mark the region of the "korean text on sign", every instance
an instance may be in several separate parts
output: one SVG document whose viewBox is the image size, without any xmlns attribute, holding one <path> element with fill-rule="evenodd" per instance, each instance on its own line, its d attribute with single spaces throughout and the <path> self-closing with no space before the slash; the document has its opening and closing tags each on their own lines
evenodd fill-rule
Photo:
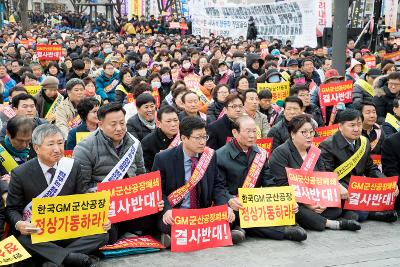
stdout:
<svg viewBox="0 0 400 267">
<path fill-rule="evenodd" d="M 318 205 L 322 207 L 341 207 L 340 188 L 339 190 L 338 179 L 337 174 L 332 172 L 306 172 L 300 169 L 296 169 L 286 168 L 289 185 L 294 186 L 296 199 L 298 202 L 315 206 Z"/>
<path fill-rule="evenodd" d="M 338 124 L 334 124 L 329 126 L 321 127 L 316 128 L 316 133 L 321 137 L 329 137 L 333 135 L 338 129 Z"/>
<path fill-rule="evenodd" d="M 244 208 L 239 210 L 240 224 L 242 228 L 263 227 L 287 225 L 291 225 L 295 224 L 295 218 L 294 209 L 296 205 L 296 201 L 293 187 L 289 186 L 285 186 L 281 187 L 259 188 L 239 188 L 239 192 L 238 196 Z"/>
<path fill-rule="evenodd" d="M 60 45 L 53 45 L 41 44 L 37 44 L 36 49 L 36 54 L 40 61 L 41 60 L 58 60 L 61 58 L 62 54 L 62 46 Z"/>
<path fill-rule="evenodd" d="M 74 238 L 104 233 L 103 226 L 107 220 L 109 207 L 110 193 L 106 191 L 102 192 L 54 197 L 46 198 L 34 198 L 32 201 L 32 223 L 42 230 L 41 234 L 32 234 L 32 243 L 37 243 Z"/>
<path fill-rule="evenodd" d="M 149 236 L 142 236 L 127 238 L 122 239 L 116 242 L 115 244 L 111 245 L 106 245 L 98 249 L 101 250 L 112 250 L 130 248 L 157 248 L 161 249 L 166 247 L 152 237 L 148 235 Z"/>
<path fill-rule="evenodd" d="M 342 82 L 333 84 L 322 84 L 320 87 L 319 95 L 319 99 L 321 106 L 333 106 L 341 102 L 342 103 L 348 103 L 352 102 L 352 94 L 353 86 L 352 81 L 344 81 L 346 82 Z"/>
<path fill-rule="evenodd" d="M 228 222 L 228 207 L 224 205 L 222 206 L 218 206 L 202 209 L 173 209 L 172 214 L 174 221 L 171 230 L 171 251 L 176 252 L 181 252 L 194 251 L 208 248 L 232 245 L 232 241 L 229 223 Z"/>
<path fill-rule="evenodd" d="M 349 200 L 345 202 L 344 208 L 349 210 L 372 211 L 385 211 L 394 209 L 394 205 L 396 198 L 395 193 L 397 186 L 398 177 L 376 178 L 372 178 L 355 176 L 351 176 L 350 182 L 348 188 Z"/>
<path fill-rule="evenodd" d="M 160 176 L 160 172 L 158 171 L 140 175 L 135 177 L 108 182 L 98 184 L 98 191 L 109 191 L 111 196 L 110 200 L 109 219 L 113 223 L 129 220 L 153 214 L 158 212 L 158 207 L 157 203 L 162 199 Z"/>
<path fill-rule="evenodd" d="M 14 236 L 10 236 L 0 242 L 0 266 L 9 265 L 30 258 L 31 256 L 23 247 Z"/>
<path fill-rule="evenodd" d="M 288 82 L 282 82 L 278 83 L 257 83 L 257 92 L 262 91 L 260 90 L 266 89 L 270 90 L 272 94 L 272 103 L 276 103 L 276 101 L 280 100 L 284 100 L 285 98 L 289 96 L 290 90 L 290 83 Z"/>
<path fill-rule="evenodd" d="M 268 156 L 271 155 L 272 146 L 273 140 L 273 138 L 261 138 L 263 139 L 258 139 L 256 140 L 256 144 L 267 151 L 268 152 Z"/>
</svg>

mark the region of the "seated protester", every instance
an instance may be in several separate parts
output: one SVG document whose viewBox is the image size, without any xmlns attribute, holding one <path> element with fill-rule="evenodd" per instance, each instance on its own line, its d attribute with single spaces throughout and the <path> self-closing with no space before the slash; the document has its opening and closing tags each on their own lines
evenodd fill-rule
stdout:
<svg viewBox="0 0 400 267">
<path fill-rule="evenodd" d="M 152 92 L 152 91 L 150 87 L 146 82 L 146 81 L 140 78 L 135 78 L 132 83 L 133 83 L 133 100 L 128 101 L 128 97 L 126 96 L 125 98 L 123 107 L 126 112 L 125 118 L 127 122 L 131 117 L 132 117 L 137 114 L 137 109 L 136 105 L 135 100 L 138 96 L 144 93 L 150 94 L 151 96 Z"/>
<path fill-rule="evenodd" d="M 371 154 L 376 154 L 381 155 L 381 147 L 385 139 L 385 136 L 381 128 L 377 123 L 377 117 L 375 105 L 371 102 L 365 101 L 361 105 L 361 111 L 360 109 L 361 114 L 362 124 L 362 135 L 368 139 L 370 143 L 371 149 Z"/>
<path fill-rule="evenodd" d="M 133 76 L 134 76 L 132 72 L 129 68 L 124 68 L 119 72 L 119 76 L 120 84 L 116 87 L 115 92 L 115 102 L 122 104 L 124 103 L 125 98 L 129 93 L 133 93 L 132 80 Z"/>
<path fill-rule="evenodd" d="M 77 106 L 77 111 L 82 121 L 79 125 L 69 131 L 65 147 L 66 150 L 73 150 L 76 145 L 76 136 L 77 132 L 94 132 L 98 126 L 98 122 L 97 113 L 100 106 L 100 102 L 96 98 L 91 97 L 87 98 L 83 98 Z"/>
<path fill-rule="evenodd" d="M 57 108 L 61 103 L 65 99 L 58 91 L 59 82 L 57 78 L 52 76 L 47 76 L 42 83 L 42 88 L 34 97 L 36 100 L 36 106 L 38 113 L 39 118 L 46 118 L 47 121 L 51 123 L 55 121 L 55 112 Z"/>
<path fill-rule="evenodd" d="M 244 113 L 254 119 L 256 123 L 257 127 L 257 139 L 268 137 L 267 136 L 270 129 L 268 118 L 268 117 L 259 111 L 259 100 L 257 92 L 255 89 L 250 89 L 243 93 L 244 107 Z"/>
<path fill-rule="evenodd" d="M 228 85 L 231 78 L 232 72 L 228 67 L 226 62 L 225 61 L 218 63 L 218 73 L 216 73 L 215 78 L 215 84 L 222 85 L 220 84 Z"/>
<path fill-rule="evenodd" d="M 224 104 L 226 98 L 229 94 L 229 88 L 225 85 L 218 85 L 213 89 L 212 94 L 213 100 L 208 107 L 207 112 L 207 124 L 209 124 L 215 121 L 221 116 L 223 116 L 223 112 Z"/>
<path fill-rule="evenodd" d="M 47 123 L 47 121 L 38 117 L 37 118 L 36 102 L 35 98 L 31 95 L 25 94 L 20 94 L 14 97 L 13 98 L 12 107 L 15 112 L 16 116 L 26 116 L 32 119 L 34 124 L 34 128 L 35 128 L 40 125 L 43 124 Z M 0 133 L 0 142 L 4 141 L 6 135 L 7 123 L 4 123 Z"/>
<path fill-rule="evenodd" d="M 6 135 L 5 139 L 1 142 L 1 146 L 6 150 L 3 153 L 10 155 L 10 161 L 12 165 L 17 166 L 22 164 L 37 156 L 34 150 L 31 145 L 31 140 L 33 128 L 34 126 L 32 121 L 29 117 L 25 116 L 14 116 L 7 124 Z M 0 167 L 0 173 L 1 177 L 0 184 L 0 189 L 3 200 L 5 200 L 7 196 L 8 186 L 10 179 L 9 170 L 2 164 L 10 164 L 9 162 L 3 161 Z"/>
<path fill-rule="evenodd" d="M 316 105 L 312 103 L 311 104 L 311 99 L 309 89 L 310 88 L 306 85 L 295 85 L 291 87 L 290 94 L 292 96 L 296 96 L 302 100 L 303 104 L 303 112 L 312 116 L 315 121 L 318 125 L 318 127 L 321 127 L 325 125 L 322 115 L 321 109 Z"/>
<path fill-rule="evenodd" d="M 87 77 L 87 75 L 85 72 L 85 64 L 83 60 L 81 59 L 74 59 L 72 63 L 72 71 L 70 71 L 66 77 L 66 81 L 68 82 L 70 80 L 74 78 L 81 79 L 81 80 Z"/>
<path fill-rule="evenodd" d="M 236 218 L 233 229 L 244 232 L 240 227 L 240 223 L 238 210 L 242 208 L 241 202 L 238 198 L 238 188 L 247 187 L 243 185 L 248 184 L 252 187 L 264 187 L 268 186 L 268 182 L 266 170 L 267 168 L 267 153 L 264 149 L 260 148 L 256 145 L 257 135 L 257 127 L 254 119 L 248 116 L 242 116 L 233 123 L 233 134 L 234 138 L 224 146 L 217 150 L 217 163 L 219 176 L 223 179 L 228 194 L 229 200 L 228 204 L 235 212 Z M 246 231 L 249 235 L 280 240 L 287 239 L 297 241 L 304 241 L 307 237 L 305 230 L 300 227 L 287 227 L 281 226 L 279 227 L 261 227 L 247 228 Z M 249 170 L 260 167 L 260 171 L 253 175 L 249 175 Z M 261 158 L 258 165 L 254 160 L 258 154 Z M 255 182 L 251 183 L 254 178 Z"/>
<path fill-rule="evenodd" d="M 396 133 L 385 139 L 382 146 L 382 169 L 384 174 L 388 177 L 395 176 L 399 176 L 400 174 L 400 133 Z M 399 200 L 397 200 L 396 203 L 396 209 L 398 209 L 399 205 Z"/>
<path fill-rule="evenodd" d="M 90 266 L 95 262 L 88 255 L 107 243 L 108 238 L 108 234 L 101 234 L 78 238 L 65 240 L 61 242 L 48 242 L 32 244 L 30 235 L 37 234 L 34 230 L 36 226 L 30 222 L 31 218 L 23 215 L 24 208 L 35 198 L 44 191 L 48 191 L 49 185 L 53 185 L 58 179 L 53 179 L 58 170 L 67 173 L 66 180 L 59 193 L 49 194 L 52 196 L 59 196 L 79 194 L 83 193 L 83 177 L 79 163 L 71 159 L 63 158 L 64 152 L 64 141 L 62 132 L 54 125 L 49 124 L 39 126 L 35 129 L 32 135 L 32 141 L 37 157 L 14 169 L 11 173 L 11 178 L 7 200 L 7 214 L 12 228 L 15 233 L 17 238 L 22 245 L 33 257 L 23 263 L 40 263 L 47 262 L 43 266 Z M 111 227 L 109 222 L 103 226 L 105 232 Z"/>
<path fill-rule="evenodd" d="M 243 115 L 243 100 L 236 92 L 227 96 L 224 103 L 224 107 L 223 111 L 224 115 L 219 119 L 208 125 L 207 130 L 209 138 L 206 145 L 215 150 L 219 149 L 227 143 L 228 139 L 232 137 L 233 122 Z"/>
<path fill-rule="evenodd" d="M 342 199 L 349 199 L 349 195 L 347 189 L 352 175 L 357 176 L 363 176 L 377 178 L 384 176 L 373 162 L 370 156 L 370 145 L 367 139 L 362 134 L 362 123 L 359 111 L 352 109 L 347 109 L 337 114 L 337 120 L 339 124 L 339 129 L 335 134 L 324 141 L 320 144 L 321 156 L 325 167 L 325 171 L 333 172 L 338 168 L 343 168 L 347 165 L 348 167 L 338 176 L 341 196 Z M 394 211 L 376 212 L 354 211 L 345 210 L 343 214 L 343 218 L 361 221 L 368 219 L 392 222 L 397 220 L 397 213 Z M 351 159 L 352 155 L 361 155 L 358 157 Z M 354 164 L 348 164 L 350 159 Z M 396 196 L 399 193 L 397 189 Z"/>
<path fill-rule="evenodd" d="M 38 79 L 32 72 L 28 71 L 27 71 L 22 75 L 21 80 L 23 81 L 19 84 L 16 85 L 20 86 L 18 85 L 25 86 L 35 86 L 40 85 L 38 81 Z"/>
<path fill-rule="evenodd" d="M 186 91 L 187 89 L 184 81 L 180 80 L 179 80 L 175 82 L 174 82 L 172 86 L 171 87 L 170 92 L 166 95 L 164 100 L 161 103 L 161 107 L 167 105 L 173 106 L 173 94 L 176 90 L 184 88 Z M 175 108 L 177 108 L 176 105 Z"/>
<path fill-rule="evenodd" d="M 197 184 L 192 184 L 192 175 L 203 153 L 205 153 L 206 144 L 208 138 L 205 127 L 205 122 L 198 117 L 194 117 L 190 116 L 183 119 L 179 126 L 182 143 L 180 145 L 156 154 L 152 170 L 155 171 L 159 170 L 161 174 L 162 190 L 162 195 L 165 206 L 158 224 L 159 228 L 162 233 L 161 240 L 166 247 L 169 247 L 170 243 L 171 226 L 173 222 L 172 212 L 172 208 L 195 209 L 227 204 L 228 198 L 224 188 L 224 182 L 219 175 L 215 155 L 211 157 L 204 169 L 204 173 L 200 173 L 201 179 Z M 180 188 L 189 182 L 193 185 L 189 187 L 189 193 L 181 197 L 183 200 L 175 205 L 169 202 L 168 197 L 171 193 Z M 242 241 L 245 237 L 242 231 L 232 230 L 232 239 L 234 243 Z M 230 207 L 228 216 L 229 222 L 234 222 L 235 216 Z M 213 153 L 213 150 L 206 150 L 209 153 Z"/>
<path fill-rule="evenodd" d="M 249 80 L 247 76 L 243 75 L 237 78 L 232 91 L 237 93 L 242 96 L 244 92 L 246 92 L 249 88 Z"/>
<path fill-rule="evenodd" d="M 180 112 L 178 116 L 180 121 L 181 121 L 186 117 L 199 117 L 205 121 L 206 121 L 206 114 L 199 112 L 199 106 L 200 100 L 198 95 L 192 91 L 187 91 L 182 95 L 181 99 L 184 107 L 184 110 Z"/>
<path fill-rule="evenodd" d="M 145 173 L 142 148 L 139 141 L 127 132 L 125 121 L 125 112 L 121 105 L 117 103 L 110 103 L 100 107 L 98 112 L 99 126 L 98 130 L 80 142 L 74 149 L 73 156 L 81 165 L 82 169 L 82 174 L 83 188 L 84 192 L 93 192 L 97 191 L 97 184 L 105 180 L 109 181 L 109 178 L 114 175 L 111 171 L 114 167 L 122 164 L 128 156 L 129 160 L 128 165 L 124 172 L 119 173 L 115 180 L 136 176 Z M 147 233 L 154 229 L 156 221 L 155 216 L 148 216 L 120 223 L 113 225 L 109 242 L 111 244 L 115 243 L 121 235 L 128 231 L 132 233 L 140 231 Z"/>
<path fill-rule="evenodd" d="M 145 136 L 149 134 L 156 129 L 155 113 L 156 111 L 156 102 L 153 96 L 144 92 L 143 94 L 139 95 L 136 100 L 137 114 L 127 120 L 127 129 L 129 133 L 133 135 L 141 141 Z"/>
<path fill-rule="evenodd" d="M 360 110 L 363 101 L 371 101 L 375 95 L 375 91 L 373 87 L 374 82 L 377 77 L 381 75 L 381 74 L 380 70 L 376 69 L 371 69 L 364 75 L 363 75 L 354 83 L 353 88 L 352 102 L 353 108 Z"/>
<path fill-rule="evenodd" d="M 8 98 L 10 90 L 15 86 L 16 86 L 16 82 L 9 76 L 7 72 L 7 68 L 5 64 L 1 63 L 0 64 L 0 80 L 4 86 L 2 94 L 4 103 L 9 101 Z"/>
<path fill-rule="evenodd" d="M 265 89 L 258 92 L 258 96 L 260 101 L 259 104 L 259 111 L 268 117 L 268 121 L 271 128 L 275 123 L 278 117 L 283 110 L 282 108 L 275 104 L 271 104 L 272 98 L 272 94 L 270 90 L 266 89 Z"/>
<path fill-rule="evenodd" d="M 385 120 L 382 124 L 382 129 L 386 138 L 387 138 L 396 133 L 400 131 L 400 97 L 398 97 L 393 100 L 393 115 L 389 113 L 386 116 Z"/>
<path fill-rule="evenodd" d="M 312 119 L 309 114 L 302 114 L 294 117 L 289 123 L 288 129 L 290 136 L 285 142 L 274 150 L 269 159 L 267 174 L 270 180 L 270 185 L 275 186 L 289 186 L 287 175 L 286 168 L 300 169 L 303 162 L 306 157 L 311 146 L 313 138 L 315 134 L 315 130 Z M 342 208 L 324 207 L 318 205 L 314 206 L 306 204 L 299 204 L 299 210 L 296 214 L 296 222 L 304 228 L 318 231 L 322 231 L 326 228 L 337 230 L 360 230 L 361 228 L 359 223 L 353 220 L 336 220 L 341 216 Z M 324 163 L 320 157 L 314 167 L 313 171 L 324 171 Z"/>
<path fill-rule="evenodd" d="M 179 72 L 178 76 L 178 80 L 184 80 L 185 77 L 189 75 L 194 75 L 194 67 L 191 62 L 190 58 L 186 57 L 181 60 L 181 65 L 182 67 L 180 71 Z"/>
<path fill-rule="evenodd" d="M 56 126 L 60 128 L 63 133 L 66 139 L 69 130 L 79 125 L 81 121 L 76 107 L 84 96 L 84 84 L 81 79 L 74 78 L 69 80 L 66 85 L 66 89 L 68 96 L 60 105 L 57 109 L 55 114 L 56 116 Z"/>
<path fill-rule="evenodd" d="M 350 66 L 347 70 L 346 68 L 346 80 L 351 80 L 353 83 L 354 84 L 356 80 L 360 79 L 360 78 L 363 74 L 363 64 L 357 60 L 353 58 L 351 60 Z"/>
<path fill-rule="evenodd" d="M 111 62 L 107 62 L 103 64 L 103 70 L 100 75 L 96 79 L 96 94 L 100 95 L 104 103 L 113 102 L 115 101 L 116 95 L 115 90 L 120 81 L 118 71 L 116 71 L 112 63 Z"/>
<path fill-rule="evenodd" d="M 146 170 L 150 171 L 152 167 L 155 155 L 159 152 L 176 146 L 180 143 L 179 126 L 179 121 L 177 111 L 173 107 L 169 106 L 164 106 L 157 112 L 158 126 L 155 130 L 143 138 L 141 142 L 143 150 L 144 159 Z"/>
<path fill-rule="evenodd" d="M 302 100 L 294 96 L 290 96 L 285 99 L 283 115 L 283 119 L 274 125 L 270 130 L 267 137 L 273 137 L 272 151 L 287 140 L 289 139 L 288 125 L 292 118 L 298 115 L 302 114 L 303 104 Z"/>
<path fill-rule="evenodd" d="M 212 76 L 206 75 L 208 76 L 203 76 L 200 81 L 200 88 L 201 93 L 199 107 L 200 112 L 205 113 L 207 113 L 207 110 L 209 105 L 212 100 L 212 92 L 215 87 L 215 85 L 214 80 Z M 189 88 L 189 89 L 194 90 L 193 88 Z"/>
<path fill-rule="evenodd" d="M 6 109 L 2 111 L 0 111 L 0 116 L 1 124 L 3 124 L 5 123 L 14 116 L 14 112 L 12 110 L 12 98 L 20 94 L 28 94 L 27 90 L 24 87 L 20 86 L 16 86 L 10 90 L 9 101 L 9 106 L 4 108 Z"/>
<path fill-rule="evenodd" d="M 314 67 L 314 62 L 313 58 L 309 57 L 307 58 L 305 58 L 300 61 L 301 71 L 305 74 L 306 78 L 307 81 L 311 83 L 310 86 L 310 92 L 312 89 L 313 88 L 321 85 L 321 80 L 320 76 Z"/>
<path fill-rule="evenodd" d="M 159 90 L 160 94 L 160 100 L 163 101 L 167 95 L 171 92 L 171 88 L 174 83 L 173 82 L 171 76 L 171 69 L 168 67 L 162 67 L 159 73 L 161 77 L 161 86 Z"/>
<path fill-rule="evenodd" d="M 66 76 L 61 70 L 58 64 L 58 63 L 53 61 L 52 63 L 51 61 L 47 67 L 46 75 L 51 76 L 52 76 L 58 79 L 59 83 L 58 86 L 58 90 L 61 91 L 65 89 L 66 80 Z M 42 84 L 43 86 L 43 83 Z"/>
<path fill-rule="evenodd" d="M 386 117 L 388 113 L 394 116 L 393 108 L 393 104 L 395 99 L 399 96 L 400 88 L 400 72 L 395 72 L 387 75 L 387 81 L 381 88 L 377 89 L 376 95 L 374 96 L 373 101 L 376 106 L 378 118 L 378 123 L 380 124 L 384 122 Z"/>
</svg>

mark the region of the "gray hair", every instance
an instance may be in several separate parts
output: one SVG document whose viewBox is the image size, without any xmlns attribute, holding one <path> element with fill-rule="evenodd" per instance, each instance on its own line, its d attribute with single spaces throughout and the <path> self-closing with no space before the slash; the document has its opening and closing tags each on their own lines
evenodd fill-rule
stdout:
<svg viewBox="0 0 400 267">
<path fill-rule="evenodd" d="M 55 125 L 46 123 L 46 124 L 39 125 L 39 126 L 35 128 L 32 134 L 32 144 L 39 145 L 39 146 L 43 144 L 44 139 L 49 136 L 52 136 L 57 134 L 63 135 L 62 131 L 56 126 Z"/>
</svg>

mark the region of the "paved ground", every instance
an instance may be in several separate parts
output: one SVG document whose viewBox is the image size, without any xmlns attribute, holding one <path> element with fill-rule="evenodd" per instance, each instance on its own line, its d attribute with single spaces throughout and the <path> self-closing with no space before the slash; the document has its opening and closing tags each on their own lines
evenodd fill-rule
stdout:
<svg viewBox="0 0 400 267">
<path fill-rule="evenodd" d="M 102 265 L 104 267 L 149 266 L 223 266 L 227 267 L 240 266 L 310 266 L 314 267 L 325 266 L 360 266 L 364 267 L 395 266 L 400 266 L 400 221 L 392 224 L 373 222 L 362 223 L 362 230 L 356 233 L 345 231 L 336 231 L 328 230 L 322 233 L 309 231 L 307 240 L 301 243 L 256 239 L 252 238 L 237 246 L 210 249 L 189 253 L 173 253 L 165 251 L 149 254 L 105 260 Z"/>
</svg>

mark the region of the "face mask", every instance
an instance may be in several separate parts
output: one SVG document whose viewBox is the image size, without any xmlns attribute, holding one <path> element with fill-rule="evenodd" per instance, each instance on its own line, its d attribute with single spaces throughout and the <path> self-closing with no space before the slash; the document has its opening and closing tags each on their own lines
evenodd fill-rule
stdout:
<svg viewBox="0 0 400 267">
<path fill-rule="evenodd" d="M 136 63 L 135 61 L 129 61 L 129 66 L 134 67 L 135 67 Z"/>
<path fill-rule="evenodd" d="M 280 82 L 280 77 L 278 75 L 275 75 L 271 76 L 268 80 L 269 83 L 276 83 Z"/>
<path fill-rule="evenodd" d="M 306 84 L 306 81 L 304 77 L 299 78 L 293 79 L 294 84 L 298 85 L 302 85 Z"/>
<path fill-rule="evenodd" d="M 184 63 L 182 66 L 183 68 L 187 70 L 188 69 L 190 68 L 191 64 L 192 63 Z"/>
<path fill-rule="evenodd" d="M 161 77 L 162 83 L 167 83 L 171 82 L 171 78 L 168 76 L 163 76 Z"/>
<path fill-rule="evenodd" d="M 105 48 L 104 51 L 107 55 L 108 54 L 112 53 L 112 48 Z"/>
<path fill-rule="evenodd" d="M 161 82 L 151 82 L 151 87 L 153 88 L 157 88 L 157 89 L 161 87 Z"/>
<path fill-rule="evenodd" d="M 147 70 L 145 69 L 141 69 L 143 70 L 139 70 L 138 73 L 139 75 L 143 77 L 147 75 Z"/>
</svg>

